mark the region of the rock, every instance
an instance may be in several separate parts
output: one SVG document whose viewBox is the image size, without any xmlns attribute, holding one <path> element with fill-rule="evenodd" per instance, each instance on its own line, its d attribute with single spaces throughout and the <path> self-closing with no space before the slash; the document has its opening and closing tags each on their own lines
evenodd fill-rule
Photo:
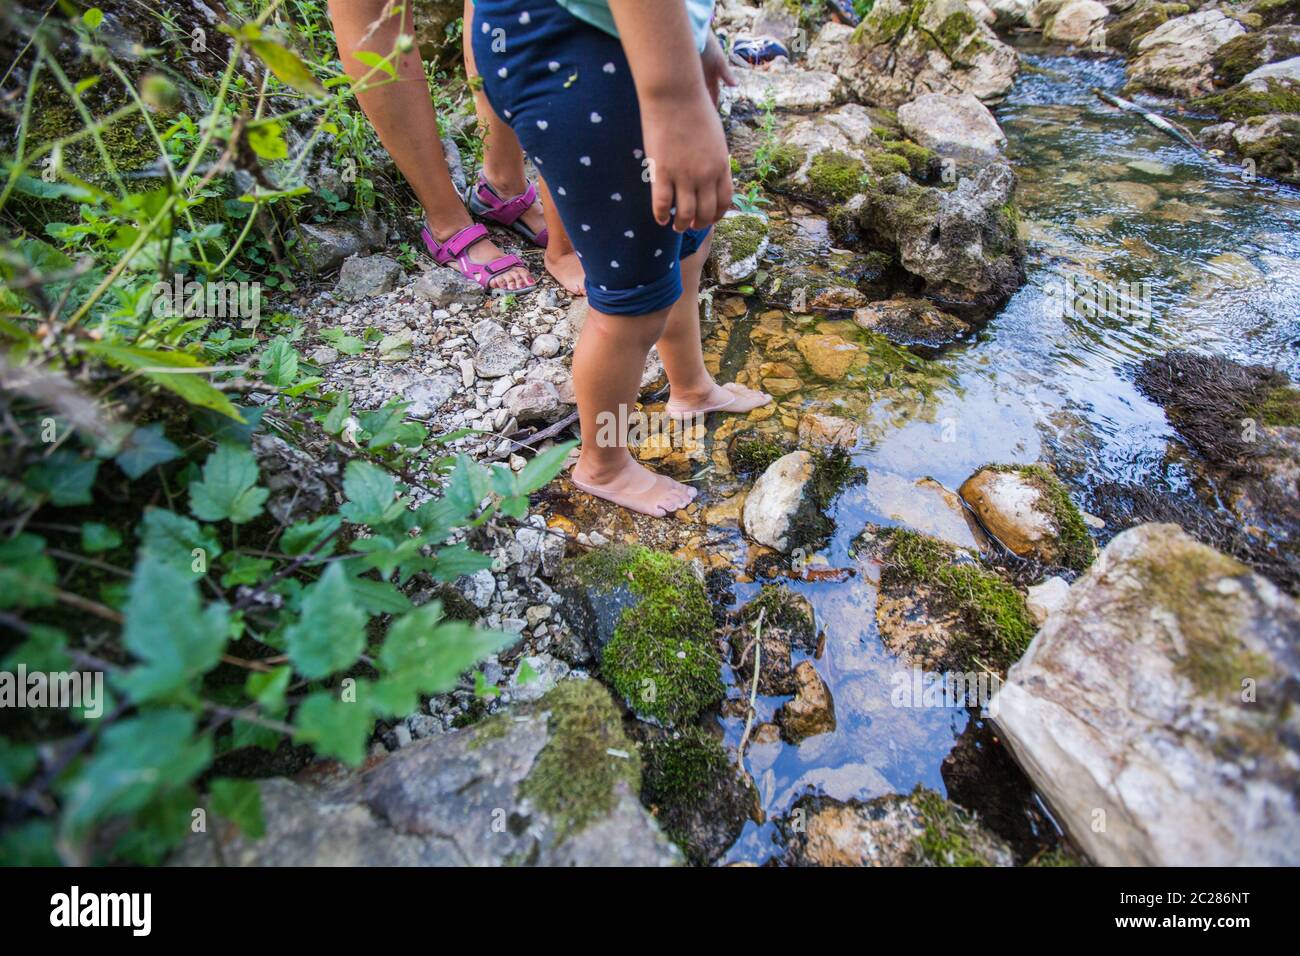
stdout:
<svg viewBox="0 0 1300 956">
<path fill-rule="evenodd" d="M 916 142 L 943 157 L 955 160 L 960 164 L 981 164 L 997 160 L 1006 145 L 1006 138 L 992 114 L 982 102 L 970 93 L 951 95 L 927 93 L 898 108 L 897 118 L 905 133 Z M 1094 3 L 1094 0 L 1077 0 L 1083 3 Z"/>
<path fill-rule="evenodd" d="M 814 474 L 814 457 L 808 451 L 797 450 L 774 461 L 754 484 L 746 499 L 742 514 L 742 521 L 745 532 L 753 539 L 779 551 L 787 551 L 793 546 L 791 532 L 797 524 L 798 516 L 809 507 L 809 486 Z"/>
<path fill-rule="evenodd" d="M 349 257 L 359 255 L 383 244 L 383 229 L 376 220 L 354 221 L 341 220 L 326 224 L 303 222 L 296 227 L 299 234 L 304 263 L 312 274 L 324 274 L 338 267 Z"/>
<path fill-rule="evenodd" d="M 421 0 L 413 4 L 412 13 L 416 42 L 426 60 L 448 64 L 456 62 L 461 55 L 459 43 L 452 39 L 452 31 L 448 29 L 463 16 L 463 8 L 458 5 L 458 0 Z"/>
<path fill-rule="evenodd" d="M 1107 196 L 1120 206 L 1133 211 L 1144 212 L 1152 208 L 1159 201 L 1160 193 L 1154 187 L 1144 183 L 1125 181 L 1103 183 L 1103 188 Z"/>
<path fill-rule="evenodd" d="M 765 619 L 761 632 L 760 644 L 758 694 L 766 696 L 788 696 L 796 693 L 796 684 L 792 661 L 791 635 L 779 627 L 769 626 Z M 752 685 L 755 656 L 754 628 L 750 626 L 739 630 L 730 637 L 731 665 L 735 670 L 738 685 L 747 692 Z"/>
<path fill-rule="evenodd" d="M 810 450 L 819 450 L 831 447 L 839 447 L 850 450 L 857 446 L 861 436 L 861 429 L 858 423 L 842 417 L 809 411 L 802 414 L 798 424 L 799 441 Z"/>
<path fill-rule="evenodd" d="M 868 505 L 877 513 L 912 530 L 958 547 L 977 552 L 983 551 L 988 543 L 983 533 L 962 504 L 960 498 L 932 478 L 914 480 L 873 468 L 866 492 Z"/>
<path fill-rule="evenodd" d="M 854 365 L 866 356 L 861 347 L 835 334 L 814 334 L 802 336 L 796 343 L 796 347 L 814 374 L 829 381 L 840 381 Z"/>
<path fill-rule="evenodd" d="M 1233 129 L 1232 140 L 1242 156 L 1255 162 L 1259 174 L 1294 185 L 1300 185 L 1300 113 L 1267 115 L 1250 117 Z"/>
<path fill-rule="evenodd" d="M 1023 252 L 1017 232 L 1017 216 L 1012 204 L 1015 178 L 1009 166 L 1001 162 L 984 165 L 973 176 L 963 177 L 952 191 L 919 185 L 900 173 L 886 178 L 869 194 L 858 219 L 863 229 L 897 245 L 901 266 L 926 281 L 925 293 L 941 301 L 985 308 L 999 306 L 1024 281 Z"/>
<path fill-rule="evenodd" d="M 808 50 L 807 63 L 814 69 L 836 72 L 859 100 L 872 105 L 895 108 L 926 92 L 959 94 L 967 91 L 985 102 L 1005 95 L 1010 89 L 1020 63 L 1016 52 L 1000 41 L 990 27 L 976 18 L 964 0 L 880 0 L 864 18 L 857 41 L 854 29 L 828 20 Z"/>
<path fill-rule="evenodd" d="M 337 349 L 326 346 L 322 346 L 313 350 L 309 358 L 312 363 L 318 365 L 328 365 L 338 361 L 339 353 Z"/>
<path fill-rule="evenodd" d="M 472 307 L 481 304 L 487 294 L 477 283 L 450 267 L 436 266 L 427 271 L 417 280 L 414 289 L 416 295 L 426 300 L 435 308 L 445 308 L 456 303 Z"/>
<path fill-rule="evenodd" d="M 1287 66 L 1288 59 L 1294 60 L 1300 52 L 1300 28 L 1293 24 L 1284 24 L 1244 34 L 1228 41 L 1215 50 L 1211 58 L 1215 84 L 1224 87 L 1246 81 L 1249 76 L 1256 82 L 1271 75 L 1296 79 L 1294 65 Z M 1262 70 L 1270 70 L 1261 76 L 1257 74 Z"/>
<path fill-rule="evenodd" d="M 599 658 L 601 675 L 640 717 L 666 725 L 684 725 L 717 704 L 723 696 L 720 659 L 715 650 L 712 612 L 706 589 L 689 564 L 670 555 L 645 548 L 614 545 L 598 548 L 563 564 L 555 586 L 562 599 L 565 618 Z"/>
<path fill-rule="evenodd" d="M 565 407 L 555 387 L 548 382 L 539 380 L 528 380 L 509 389 L 503 397 L 503 406 L 511 417 L 515 418 L 521 424 L 534 421 L 551 421 L 558 417 Z"/>
<path fill-rule="evenodd" d="M 479 345 L 473 360 L 476 373 L 481 378 L 500 378 L 525 368 L 530 358 L 530 352 L 499 326 L 489 320 L 483 320 L 492 327 L 481 339 L 476 333 L 475 338 Z"/>
<path fill-rule="evenodd" d="M 380 341 L 376 350 L 376 358 L 382 362 L 404 362 L 411 357 L 414 339 L 413 332 L 409 329 L 403 329 L 398 332 L 384 336 Z"/>
<path fill-rule="evenodd" d="M 529 702 L 537 700 L 552 690 L 557 684 L 568 676 L 570 669 L 568 664 L 545 653 L 521 658 L 508 684 L 509 699 L 516 702 Z"/>
<path fill-rule="evenodd" d="M 434 375 L 422 379 L 407 387 L 402 397 L 411 404 L 406 413 L 414 418 L 429 419 L 454 395 L 460 390 L 457 380 L 448 376 Z"/>
<path fill-rule="evenodd" d="M 927 300 L 914 298 L 895 298 L 874 303 L 856 310 L 853 317 L 854 323 L 865 330 L 882 334 L 892 343 L 903 346 L 919 346 L 931 349 L 938 349 L 967 337 L 975 330 L 969 323 L 940 309 Z"/>
<path fill-rule="evenodd" d="M 1029 12 L 1034 6 L 1037 0 L 988 0 L 987 6 L 994 15 L 995 19 L 995 26 L 1004 29 L 1019 26 L 1029 25 Z"/>
<path fill-rule="evenodd" d="M 1044 26 L 1044 38 L 1050 41 L 1078 46 L 1088 44 L 1109 14 L 1108 8 L 1096 0 L 1067 0 L 1053 17 Z"/>
<path fill-rule="evenodd" d="M 573 680 L 562 683 L 543 699 L 454 732 L 417 741 L 330 788 L 280 779 L 259 782 L 266 833 L 260 840 L 249 839 L 227 824 L 191 837 L 171 860 L 174 865 L 308 866 L 663 866 L 680 864 L 681 857 L 637 799 L 642 781 L 636 747 L 623 733 L 619 711 L 606 690 L 592 680 Z"/>
<path fill-rule="evenodd" d="M 1281 81 L 1288 84 L 1300 84 L 1300 56 L 1294 56 L 1288 59 L 1277 62 L 1268 63 L 1253 70 L 1241 80 L 1242 85 L 1260 90 L 1267 90 L 1269 86 L 1268 80 Z M 1296 45 L 1300 49 L 1300 42 Z"/>
<path fill-rule="evenodd" d="M 740 834 L 756 803 L 752 787 L 739 773 L 735 761 L 715 738 L 706 731 L 693 727 L 676 736 L 653 738 L 642 746 L 643 770 L 642 798 L 666 833 L 683 851 L 690 862 L 696 865 L 709 865 L 719 858 Z"/>
<path fill-rule="evenodd" d="M 267 511 L 283 525 L 288 526 L 300 520 L 313 517 L 332 505 L 332 494 L 324 478 L 338 475 L 338 464 L 328 460 L 320 461 L 276 436 L 265 432 L 255 432 L 252 437 L 251 446 L 261 474 L 262 482 L 271 493 L 266 503 Z"/>
<path fill-rule="evenodd" d="M 757 271 L 759 262 L 768 247 L 768 222 L 766 217 L 760 214 L 730 210 L 715 227 L 710 259 L 719 282 L 724 285 L 734 285 L 752 278 Z"/>
<path fill-rule="evenodd" d="M 561 343 L 558 337 L 549 333 L 544 333 L 534 338 L 531 347 L 532 354 L 539 357 L 548 358 L 556 356 L 561 349 Z"/>
<path fill-rule="evenodd" d="M 959 489 L 960 496 L 972 509 L 982 525 L 994 538 L 1017 555 L 1081 570 L 1091 561 L 1094 549 L 1086 526 L 1064 487 L 1049 469 L 1040 465 L 1005 467 L 985 467 L 966 480 Z"/>
<path fill-rule="evenodd" d="M 354 301 L 383 294 L 394 290 L 402 276 L 402 268 L 396 261 L 385 255 L 374 255 L 363 257 L 351 256 L 343 262 L 335 289 L 336 295 L 348 301 Z"/>
<path fill-rule="evenodd" d="M 1137 56 L 1127 64 L 1128 86 L 1136 89 L 1192 97 L 1208 93 L 1212 90 L 1213 54 L 1222 45 L 1246 32 L 1239 22 L 1226 16 L 1219 9 L 1205 9 L 1169 20 L 1161 24 L 1136 43 Z"/>
<path fill-rule="evenodd" d="M 486 569 L 481 569 L 469 575 L 462 576 L 457 582 L 457 588 L 464 597 L 480 610 L 484 610 L 489 607 L 496 589 L 496 580 L 491 571 Z"/>
<path fill-rule="evenodd" d="M 837 727 L 832 695 L 811 661 L 802 661 L 795 669 L 796 696 L 778 709 L 775 718 L 786 741 L 795 744 L 816 735 L 833 731 Z"/>
<path fill-rule="evenodd" d="M 1069 592 L 1069 584 L 1060 576 L 1052 576 L 1039 584 L 1029 587 L 1026 599 L 1026 605 L 1036 622 L 1041 626 L 1051 614 L 1060 609 L 1067 600 Z"/>
<path fill-rule="evenodd" d="M 1300 861 L 1300 813 L 1295 800 L 1300 762 L 1300 610 L 1295 601 L 1241 564 L 1197 542 L 1173 524 L 1146 524 L 1116 535 L 1087 574 L 1071 587 L 1066 605 L 1048 620 L 992 701 L 1002 737 L 1074 842 L 1099 865 L 1169 866 L 1294 865 Z"/>
<path fill-rule="evenodd" d="M 738 83 L 732 96 L 757 108 L 770 100 L 776 110 L 824 110 L 832 107 L 843 99 L 842 81 L 834 72 L 791 68 L 778 69 L 775 64 L 766 69 L 733 67 Z"/>
<path fill-rule="evenodd" d="M 793 866 L 847 867 L 956 866 L 1014 866 L 1014 859 L 1009 847 L 968 814 L 933 792 L 919 787 L 910 796 L 889 795 L 867 802 L 855 800 L 844 802 L 821 796 L 801 797 L 777 826 L 786 844 L 785 864 Z"/>
</svg>

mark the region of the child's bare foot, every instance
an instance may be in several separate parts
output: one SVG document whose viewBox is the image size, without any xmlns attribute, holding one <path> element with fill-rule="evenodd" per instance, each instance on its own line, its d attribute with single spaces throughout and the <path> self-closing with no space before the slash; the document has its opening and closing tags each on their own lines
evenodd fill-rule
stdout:
<svg viewBox="0 0 1300 956">
<path fill-rule="evenodd" d="M 585 271 L 575 251 L 571 250 L 565 253 L 553 252 L 548 248 L 544 258 L 545 268 L 568 293 L 577 296 L 585 295 Z"/>
<path fill-rule="evenodd" d="M 574 467 L 571 477 L 572 483 L 580 490 L 633 511 L 656 517 L 668 515 L 684 507 L 696 497 L 697 490 L 665 476 L 650 471 L 628 456 L 617 470 L 605 473 L 597 473 L 584 468 L 585 462 L 581 459 Z"/>
<path fill-rule="evenodd" d="M 686 395 L 679 398 L 671 396 L 666 404 L 666 411 L 670 418 L 681 418 L 713 412 L 744 413 L 768 404 L 773 400 L 771 395 L 734 383 L 718 386 L 715 382 L 709 391 L 702 394 Z"/>
<path fill-rule="evenodd" d="M 493 277 L 489 282 L 490 288 L 516 292 L 536 284 L 527 268 L 519 266 Z M 470 261 L 483 266 L 507 254 L 489 239 L 487 238 L 473 244 L 467 251 Z M 430 222 L 429 230 L 441 245 L 470 223 L 466 222 L 451 228 L 435 228 Z M 456 268 L 455 262 L 451 262 L 447 267 Z"/>
</svg>

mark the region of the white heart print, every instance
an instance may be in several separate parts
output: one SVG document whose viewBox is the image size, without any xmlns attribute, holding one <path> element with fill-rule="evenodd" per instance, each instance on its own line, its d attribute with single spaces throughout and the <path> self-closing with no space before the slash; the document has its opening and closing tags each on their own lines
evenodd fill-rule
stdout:
<svg viewBox="0 0 1300 956">
<path fill-rule="evenodd" d="M 548 121 L 544 120 L 538 120 L 536 124 L 539 129 L 545 131 L 548 127 Z"/>
<path fill-rule="evenodd" d="M 602 118 L 598 112 L 592 112 L 590 115 L 590 121 L 595 124 L 602 122 Z"/>
<path fill-rule="evenodd" d="M 603 71 L 608 74 L 612 74 L 616 72 L 615 64 L 611 62 L 607 62 L 603 67 Z"/>
<path fill-rule="evenodd" d="M 592 161 L 590 156 L 581 156 L 580 159 L 580 163 L 585 166 L 591 166 Z"/>
<path fill-rule="evenodd" d="M 618 202 L 623 200 L 620 192 L 616 192 L 611 195 L 611 200 Z"/>
<path fill-rule="evenodd" d="M 526 11 L 521 13 L 519 19 L 519 23 L 522 25 L 527 25 L 530 21 L 530 14 Z"/>
</svg>

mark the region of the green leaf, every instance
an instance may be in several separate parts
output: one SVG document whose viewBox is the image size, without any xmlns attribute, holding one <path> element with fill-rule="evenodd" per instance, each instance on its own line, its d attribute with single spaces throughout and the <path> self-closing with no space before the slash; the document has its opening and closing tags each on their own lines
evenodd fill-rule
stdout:
<svg viewBox="0 0 1300 956">
<path fill-rule="evenodd" d="M 61 630 L 44 625 L 33 625 L 25 641 L 14 649 L 5 657 L 1 665 L 5 671 L 13 671 L 21 664 L 29 671 L 39 671 L 50 672 L 70 670 L 72 662 L 67 652 L 67 637 Z"/>
<path fill-rule="evenodd" d="M 379 668 L 387 683 L 416 695 L 429 695 L 441 693 L 454 687 L 461 675 L 493 653 L 507 646 L 517 638 L 511 634 L 475 628 L 465 622 L 443 621 L 441 603 L 436 601 L 409 612 L 391 626 L 378 658 Z"/>
<path fill-rule="evenodd" d="M 197 776 L 212 760 L 211 740 L 205 736 L 195 737 L 196 717 L 193 713 L 173 709 L 150 712 L 110 726 L 103 732 L 98 750 L 68 788 L 63 820 L 74 832 L 106 816 L 132 812 L 140 808 L 159 791 L 184 786 Z"/>
<path fill-rule="evenodd" d="M 350 522 L 374 526 L 382 525 L 395 520 L 406 510 L 406 500 L 397 496 L 397 483 L 390 473 L 372 463 L 353 459 L 345 468 L 344 491 L 348 501 L 339 509 L 339 513 Z"/>
<path fill-rule="evenodd" d="M 223 552 L 218 539 L 210 528 L 203 528 L 193 520 L 164 509 L 149 507 L 144 512 L 142 538 L 144 547 L 160 559 L 187 573 L 192 580 L 202 575 L 194 570 L 195 550 L 203 550 L 203 564 L 208 567 Z"/>
<path fill-rule="evenodd" d="M 308 679 L 321 679 L 351 666 L 365 647 L 366 614 L 356 603 L 350 583 L 340 562 L 330 564 L 323 576 L 304 591 L 299 618 L 285 631 L 289 656 L 298 672 Z"/>
<path fill-rule="evenodd" d="M 138 371 L 146 378 L 173 392 L 191 404 L 216 411 L 242 423 L 243 418 L 227 397 L 202 376 L 211 370 L 188 353 L 112 345 L 101 343 L 93 343 L 83 346 L 87 352 L 128 371 Z"/>
<path fill-rule="evenodd" d="M 283 129 L 278 121 L 271 120 L 249 125 L 246 129 L 246 133 L 249 145 L 260 158 L 270 161 L 282 160 L 288 158 L 288 147 L 283 135 Z"/>
<path fill-rule="evenodd" d="M 286 387 L 292 385 L 298 374 L 299 355 L 288 339 L 282 336 L 277 336 L 260 356 L 259 367 L 267 382 L 278 387 Z"/>
<path fill-rule="evenodd" d="M 36 748 L 32 745 L 15 743 L 0 737 L 0 791 L 12 789 L 25 780 L 35 768 L 37 763 Z"/>
<path fill-rule="evenodd" d="M 358 604 L 370 614 L 399 614 L 413 609 L 410 600 L 390 582 L 361 577 L 352 577 L 350 581 L 354 596 Z"/>
<path fill-rule="evenodd" d="M 210 787 L 211 808 L 218 815 L 236 824 L 246 837 L 257 839 L 264 835 L 265 831 L 260 790 L 256 781 L 224 778 L 214 780 Z"/>
<path fill-rule="evenodd" d="M 123 674 L 116 676 L 115 680 L 138 704 L 168 694 L 185 686 L 217 665 L 226 645 L 229 626 L 227 610 L 223 604 L 212 604 L 205 609 L 192 576 L 146 550 L 137 563 L 130 586 L 122 642 L 142 663 Z"/>
<path fill-rule="evenodd" d="M 99 465 L 97 459 L 84 459 L 76 453 L 66 449 L 60 449 L 26 471 L 24 481 L 31 490 L 45 494 L 54 506 L 86 505 L 92 502 L 91 492 Z"/>
<path fill-rule="evenodd" d="M 324 419 L 323 426 L 326 432 L 332 435 L 337 435 L 342 432 L 351 413 L 351 398 L 349 390 L 345 389 L 338 394 L 334 405 Z"/>
<path fill-rule="evenodd" d="M 528 495 L 542 488 L 560 473 L 570 451 L 579 444 L 576 440 L 557 444 L 536 456 L 518 473 L 517 494 Z"/>
<path fill-rule="evenodd" d="M 180 457 L 181 453 L 180 449 L 165 437 L 163 423 L 153 423 L 133 430 L 115 460 L 120 469 L 131 479 L 137 479 L 156 466 Z"/>
<path fill-rule="evenodd" d="M 81 528 L 81 535 L 82 549 L 88 553 L 95 553 L 112 550 L 121 545 L 122 537 L 116 530 L 104 524 L 97 522 L 85 522 Z"/>
<path fill-rule="evenodd" d="M 200 519 L 210 521 L 230 520 L 234 524 L 246 523 L 259 515 L 269 494 L 269 490 L 256 486 L 259 475 L 256 459 L 250 450 L 229 445 L 219 445 L 205 461 L 202 480 L 190 485 L 190 511 Z"/>
<path fill-rule="evenodd" d="M 464 454 L 456 455 L 456 462 L 448 482 L 445 498 L 460 514 L 469 515 L 476 511 L 480 503 L 489 493 L 491 486 L 491 478 L 487 470 Z"/>
<path fill-rule="evenodd" d="M 375 719 L 369 709 L 358 700 L 354 702 L 344 701 L 335 696 L 335 692 L 323 690 L 312 694 L 301 703 L 296 712 L 294 723 L 298 732 L 295 739 L 312 745 L 319 755 L 334 757 L 351 766 L 359 765 L 365 757 L 366 744 L 374 727 Z"/>
<path fill-rule="evenodd" d="M 275 715 L 282 713 L 285 705 L 285 695 L 292 676 L 292 668 L 284 665 L 267 672 L 252 672 L 245 681 L 245 689 L 248 696 L 258 703 L 266 714 Z"/>
<path fill-rule="evenodd" d="M 40 820 L 33 820 L 0 830 L 0 865 L 8 867 L 58 867 L 61 862 L 55 850 L 56 834 L 52 822 Z"/>
<path fill-rule="evenodd" d="M 271 558 L 260 558 L 246 554 L 228 554 L 223 562 L 228 570 L 221 576 L 221 585 L 225 588 L 255 584 L 265 579 L 275 564 Z"/>
<path fill-rule="evenodd" d="M 11 540 L 0 540 L 0 609 L 46 606 L 54 602 L 53 589 L 57 580 L 57 572 L 54 562 L 45 552 L 46 542 L 42 537 L 24 532 Z"/>
<path fill-rule="evenodd" d="M 250 40 L 249 44 L 253 51 L 280 81 L 297 90 L 315 96 L 324 96 L 326 92 L 308 67 L 296 53 L 284 46 L 262 35 L 260 38 Z"/>
<path fill-rule="evenodd" d="M 490 556 L 473 550 L 463 544 L 459 543 L 441 549 L 436 553 L 435 565 L 432 575 L 436 580 L 447 582 L 453 581 L 461 575 L 466 575 L 491 567 L 494 561 Z"/>
<path fill-rule="evenodd" d="M 84 24 L 92 30 L 96 30 L 101 24 L 104 18 L 103 11 L 97 7 L 91 7 L 84 11 L 81 18 Z"/>
<path fill-rule="evenodd" d="M 326 557 L 334 552 L 335 544 L 323 548 L 324 542 L 340 528 L 343 519 L 338 515 L 323 515 L 310 521 L 296 523 L 285 530 L 280 543 L 284 553 L 294 557 L 310 553 L 320 547 L 319 559 Z"/>
<path fill-rule="evenodd" d="M 383 56 L 376 52 L 364 50 L 353 51 L 354 58 L 368 67 L 380 70 L 393 78 L 397 78 L 397 72 L 395 66 Z"/>
</svg>

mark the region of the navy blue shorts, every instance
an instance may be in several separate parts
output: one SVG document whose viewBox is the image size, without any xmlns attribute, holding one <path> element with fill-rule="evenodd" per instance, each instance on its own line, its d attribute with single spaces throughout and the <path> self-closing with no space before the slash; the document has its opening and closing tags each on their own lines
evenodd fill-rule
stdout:
<svg viewBox="0 0 1300 956">
<path fill-rule="evenodd" d="M 672 306 L 683 292 L 679 261 L 700 248 L 709 230 L 678 232 L 655 221 L 637 97 L 630 69 L 618 39 L 572 16 L 552 0 L 477 0 L 472 30 L 474 56 L 491 106 L 512 128 L 544 179 L 585 269 L 587 293 L 592 307 L 607 314 L 643 315 Z"/>
</svg>

